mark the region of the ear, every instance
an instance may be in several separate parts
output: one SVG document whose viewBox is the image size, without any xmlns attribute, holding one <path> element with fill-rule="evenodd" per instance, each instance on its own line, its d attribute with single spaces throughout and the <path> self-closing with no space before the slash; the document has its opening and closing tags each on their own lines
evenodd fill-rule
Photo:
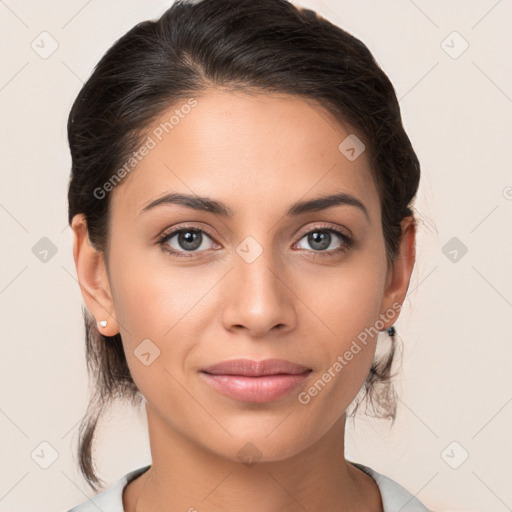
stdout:
<svg viewBox="0 0 512 512">
<path fill-rule="evenodd" d="M 381 318 L 385 325 L 384 329 L 386 329 L 395 323 L 407 293 L 415 261 L 415 247 L 416 225 L 413 217 L 409 216 L 402 219 L 401 226 L 402 233 L 398 252 L 388 271 L 387 281 L 381 307 Z M 389 314 L 392 311 L 396 311 L 394 315 Z"/>
<path fill-rule="evenodd" d="M 88 309 L 95 318 L 99 332 L 106 336 L 113 336 L 119 332 L 119 326 L 115 312 L 114 305 L 103 253 L 95 249 L 90 242 L 86 219 L 83 214 L 78 214 L 73 217 L 71 226 L 74 233 L 73 253 L 78 280 L 84 300 Z M 107 327 L 102 327 L 99 322 L 107 319 Z"/>
</svg>

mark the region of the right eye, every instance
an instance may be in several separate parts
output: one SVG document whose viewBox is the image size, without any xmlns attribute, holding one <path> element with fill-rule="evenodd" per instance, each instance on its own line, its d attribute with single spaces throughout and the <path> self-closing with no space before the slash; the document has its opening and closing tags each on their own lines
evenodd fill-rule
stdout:
<svg viewBox="0 0 512 512">
<path fill-rule="evenodd" d="M 167 252 L 178 257 L 193 257 L 194 252 L 203 252 L 208 249 L 204 247 L 207 238 L 208 239 L 213 240 L 204 230 L 189 226 L 184 226 L 165 233 L 160 237 L 157 243 Z M 193 254 L 187 255 L 186 253 L 188 252 Z M 202 248 L 203 246 L 203 250 L 197 250 Z"/>
</svg>

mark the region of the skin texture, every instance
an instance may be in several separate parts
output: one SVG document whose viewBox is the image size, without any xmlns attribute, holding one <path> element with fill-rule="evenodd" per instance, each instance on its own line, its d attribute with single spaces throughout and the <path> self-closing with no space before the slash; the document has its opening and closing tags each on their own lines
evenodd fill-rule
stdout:
<svg viewBox="0 0 512 512">
<path fill-rule="evenodd" d="M 352 131 L 338 123 L 319 105 L 294 96 L 235 93 L 211 89 L 196 97 L 198 103 L 113 191 L 108 261 L 90 245 L 83 215 L 73 218 L 75 264 L 82 294 L 102 333 L 110 337 L 120 331 L 132 376 L 145 399 L 153 467 L 126 487 L 123 498 L 126 511 L 178 510 L 225 511 L 382 510 L 380 493 L 374 480 L 348 463 L 344 457 L 345 411 L 367 378 L 378 338 L 369 338 L 367 345 L 305 406 L 297 401 L 298 392 L 308 389 L 347 350 L 358 335 L 405 298 L 415 259 L 415 229 L 410 218 L 403 220 L 400 255 L 387 267 L 378 196 L 365 153 L 351 162 L 337 148 Z M 200 379 L 199 369 L 238 356 L 251 359 L 284 358 L 314 370 L 302 386 L 278 401 L 257 404 L 239 401 L 221 395 Z M 206 196 L 226 204 L 235 214 L 229 219 L 169 203 L 139 214 L 149 202 L 169 192 Z M 292 203 L 338 192 L 349 193 L 365 203 L 370 220 L 355 206 L 342 205 L 289 218 L 284 214 Z M 200 248 L 188 254 L 176 235 L 166 246 L 193 256 L 185 259 L 170 255 L 154 240 L 170 228 L 185 226 L 207 230 Z M 338 229 L 353 236 L 354 244 L 347 252 L 332 252 L 345 243 L 333 233 L 328 249 L 320 249 L 306 236 L 320 224 L 321 230 Z M 248 264 L 235 250 L 248 235 L 254 238 L 262 249 L 260 257 Z M 157 346 L 161 354 L 147 367 L 133 353 L 145 338 Z M 251 466 L 242 463 L 237 453 L 249 442 L 257 448 L 260 459 Z M 147 130 L 168 119 L 175 105 Z M 396 323 L 398 313 L 382 326 L 382 330 Z M 107 328 L 98 324 L 107 318 Z"/>
</svg>

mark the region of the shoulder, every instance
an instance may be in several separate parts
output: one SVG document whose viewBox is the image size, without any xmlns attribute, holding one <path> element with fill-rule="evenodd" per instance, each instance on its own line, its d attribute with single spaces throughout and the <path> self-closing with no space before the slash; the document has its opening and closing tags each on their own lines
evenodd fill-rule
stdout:
<svg viewBox="0 0 512 512">
<path fill-rule="evenodd" d="M 149 469 L 150 465 L 148 465 L 129 472 L 112 485 L 112 486 L 70 509 L 66 512 L 98 512 L 99 509 L 103 512 L 124 512 L 122 497 L 124 488 L 129 482 Z"/>
<path fill-rule="evenodd" d="M 402 512 L 432 512 L 413 495 L 398 483 L 385 475 L 379 473 L 371 468 L 358 463 L 348 461 L 354 466 L 372 477 L 378 485 L 382 499 L 384 512 L 392 512 L 399 510 Z"/>
</svg>

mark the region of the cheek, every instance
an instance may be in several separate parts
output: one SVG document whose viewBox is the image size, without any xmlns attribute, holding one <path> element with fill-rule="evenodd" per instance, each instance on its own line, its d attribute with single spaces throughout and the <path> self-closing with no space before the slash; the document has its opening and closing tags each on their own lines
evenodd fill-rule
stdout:
<svg viewBox="0 0 512 512">
<path fill-rule="evenodd" d="M 348 341 L 356 337 L 366 328 L 374 325 L 379 316 L 386 276 L 386 268 L 381 259 L 371 254 L 359 253 L 338 268 L 317 268 L 313 275 L 301 279 L 301 295 L 307 297 L 313 309 L 326 326 L 330 327 L 329 331 L 332 337 L 339 340 L 340 348 Z"/>
<path fill-rule="evenodd" d="M 158 248 L 146 248 L 130 247 L 124 250 L 112 251 L 112 261 L 117 263 L 113 265 L 112 276 L 115 287 L 115 306 L 118 320 L 131 339 L 134 335 L 162 339 L 172 335 L 174 329 L 178 328 L 181 322 L 186 321 L 186 315 L 199 299 L 198 281 L 193 275 L 193 269 L 175 266 L 168 260 L 166 254 Z"/>
<path fill-rule="evenodd" d="M 317 271 L 315 278 L 303 283 L 302 294 L 309 290 L 308 297 L 321 322 L 323 335 L 319 337 L 317 351 L 321 356 L 323 366 L 317 377 L 323 382 L 318 382 L 315 386 L 324 397 L 318 402 L 331 403 L 333 410 L 344 410 L 354 398 L 366 379 L 374 356 L 378 333 L 376 323 L 379 318 L 382 296 L 386 275 L 386 268 L 379 257 L 370 254 L 366 257 L 358 257 L 357 262 L 338 269 L 328 269 L 329 275 Z"/>
<path fill-rule="evenodd" d="M 115 291 L 115 307 L 127 360 L 133 377 L 140 390 L 144 393 L 145 380 L 155 380 L 157 371 L 167 387 L 172 383 L 165 369 L 175 374 L 184 372 L 189 353 L 197 343 L 208 323 L 212 323 L 208 316 L 213 314 L 219 309 L 213 305 L 215 286 L 219 280 L 219 276 L 205 268 L 197 267 L 173 266 L 166 258 L 166 254 L 156 255 L 156 250 L 138 254 L 136 250 L 131 249 L 123 254 L 131 255 L 117 260 L 112 252 L 112 261 L 120 263 L 112 266 L 112 279 Z M 140 352 L 149 353 L 152 360 L 154 353 L 159 355 L 150 365 L 151 371 L 140 360 Z"/>
<path fill-rule="evenodd" d="M 183 276 L 177 271 L 172 273 L 132 264 L 126 259 L 117 270 L 116 279 L 116 313 L 119 321 L 124 350 L 131 375 L 137 387 L 145 398 L 151 403 L 163 403 L 168 410 L 175 410 L 186 397 L 179 383 L 182 381 L 183 365 L 192 346 L 193 329 L 188 328 L 194 317 L 194 305 L 199 299 L 198 294 L 191 292 Z"/>
</svg>

